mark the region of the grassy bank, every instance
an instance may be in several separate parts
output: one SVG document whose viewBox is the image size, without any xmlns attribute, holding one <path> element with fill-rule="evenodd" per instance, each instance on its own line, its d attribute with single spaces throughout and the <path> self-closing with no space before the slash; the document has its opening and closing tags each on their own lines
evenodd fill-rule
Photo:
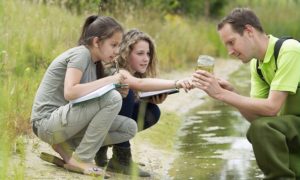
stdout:
<svg viewBox="0 0 300 180">
<path fill-rule="evenodd" d="M 152 127 L 137 134 L 135 138 L 134 137 L 134 142 L 146 142 L 151 144 L 155 147 L 159 149 L 170 151 L 173 150 L 177 132 L 182 122 L 181 121 L 182 118 L 174 112 L 162 112 L 162 115 L 160 119 L 156 125 Z"/>
<path fill-rule="evenodd" d="M 4 1 L 0 0 L 0 113 L 0 153 L 0 179 L 7 176 L 7 168 L 14 144 L 18 136 L 31 133 L 30 122 L 30 116 L 33 99 L 40 81 L 47 67 L 56 56 L 68 48 L 75 46 L 81 30 L 81 25 L 88 14 L 75 15 L 64 9 L 53 6 L 45 6 L 41 4 L 33 4 L 25 0 Z M 217 20 L 191 19 L 176 15 L 166 14 L 141 8 L 135 9 L 126 8 L 119 4 L 114 11 L 101 12 L 101 14 L 113 16 L 121 22 L 126 29 L 136 27 L 150 34 L 156 41 L 161 71 L 167 71 L 192 66 L 199 54 L 209 54 L 213 56 L 218 56 L 226 57 L 226 51 L 220 41 L 215 28 Z M 223 11 L 227 13 L 232 8 L 238 6 L 250 6 L 257 12 L 266 31 L 278 36 L 291 35 L 300 39 L 299 13 L 297 13 L 299 6 L 295 1 L 272 1 L 268 0 L 258 1 L 251 1 L 251 5 L 246 0 L 236 0 Z M 162 116 L 161 122 L 150 131 L 141 132 L 140 138 L 148 140 L 162 148 L 169 149 L 172 145 L 172 138 L 161 139 L 161 134 L 165 134 L 166 130 L 173 136 L 180 124 L 180 117 L 167 113 Z M 96 14 L 96 11 L 89 14 Z"/>
</svg>

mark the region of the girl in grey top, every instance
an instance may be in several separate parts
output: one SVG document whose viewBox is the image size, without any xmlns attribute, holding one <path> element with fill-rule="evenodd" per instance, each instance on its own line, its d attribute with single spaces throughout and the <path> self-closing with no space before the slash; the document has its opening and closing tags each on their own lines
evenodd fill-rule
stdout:
<svg viewBox="0 0 300 180">
<path fill-rule="evenodd" d="M 46 72 L 37 91 L 33 105 L 31 119 L 35 133 L 42 140 L 50 144 L 53 148 L 63 159 L 65 164 L 64 167 L 70 169 L 78 168 L 83 174 L 103 175 L 104 173 L 102 169 L 93 164 L 93 160 L 96 153 L 99 148 L 104 145 L 113 144 L 127 141 L 133 137 L 137 130 L 136 123 L 132 120 L 126 117 L 117 115 L 122 105 L 122 98 L 119 92 L 113 90 L 97 99 L 78 104 L 74 106 L 70 105 L 69 101 L 87 94 L 99 88 L 111 83 L 122 83 L 126 77 L 124 73 L 118 73 L 114 75 L 103 77 L 97 80 L 96 64 L 100 65 L 112 61 L 118 52 L 119 45 L 122 39 L 123 30 L 120 24 L 110 17 L 98 16 L 91 16 L 86 19 L 80 39 L 82 40 L 81 45 L 66 51 L 60 55 L 51 63 Z"/>
</svg>

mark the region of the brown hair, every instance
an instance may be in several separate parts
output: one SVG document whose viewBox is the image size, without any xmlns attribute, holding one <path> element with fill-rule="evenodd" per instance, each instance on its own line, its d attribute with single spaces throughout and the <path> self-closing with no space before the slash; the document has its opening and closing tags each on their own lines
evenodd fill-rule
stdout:
<svg viewBox="0 0 300 180">
<path fill-rule="evenodd" d="M 123 29 L 121 25 L 114 19 L 112 17 L 104 16 L 91 15 L 86 19 L 82 29 L 82 32 L 80 37 L 78 41 L 78 45 L 91 45 L 92 39 L 97 36 L 100 40 L 104 40 L 109 38 L 112 37 L 115 32 L 123 32 Z"/>
<path fill-rule="evenodd" d="M 149 77 L 155 77 L 157 73 L 156 64 L 157 64 L 157 60 L 155 46 L 153 39 L 147 34 L 137 29 L 130 29 L 124 36 L 122 41 L 120 45 L 119 55 L 117 58 L 117 60 L 121 68 L 131 71 L 131 69 L 128 64 L 129 56 L 135 44 L 142 40 L 148 42 L 149 46 L 150 54 L 150 59 L 149 64 L 145 73 L 141 73 L 137 72 L 133 75 L 136 77 L 142 78 Z"/>
<path fill-rule="evenodd" d="M 114 19 L 112 17 L 104 16 L 90 15 L 92 16 L 87 17 L 83 26 L 81 35 L 78 41 L 78 45 L 84 45 L 88 46 L 91 45 L 93 37 L 97 37 L 101 40 L 104 40 L 109 38 L 113 36 L 115 32 L 122 32 L 123 34 L 123 29 L 121 25 Z M 96 65 L 96 70 L 97 78 L 100 78 L 104 76 L 104 68 L 100 60 Z"/>
<path fill-rule="evenodd" d="M 230 14 L 221 20 L 217 26 L 218 31 L 219 30 L 222 29 L 225 24 L 230 24 L 233 30 L 240 34 L 240 35 L 244 35 L 243 34 L 245 27 L 247 24 L 252 26 L 260 32 L 262 32 L 263 34 L 264 31 L 258 18 L 253 11 L 248 8 L 236 8 L 232 10 Z"/>
</svg>

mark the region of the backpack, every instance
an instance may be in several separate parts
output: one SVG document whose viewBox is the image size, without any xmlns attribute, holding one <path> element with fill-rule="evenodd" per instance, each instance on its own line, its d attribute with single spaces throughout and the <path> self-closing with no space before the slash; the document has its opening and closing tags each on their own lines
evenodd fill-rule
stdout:
<svg viewBox="0 0 300 180">
<path fill-rule="evenodd" d="M 300 103 L 300 82 L 298 85 L 297 93 L 293 95 L 289 95 L 287 98 L 286 102 L 282 108 L 280 115 L 281 114 L 290 114 L 300 116 L 299 101 Z M 278 68 L 277 65 L 277 60 L 279 53 L 281 47 L 284 41 L 288 39 L 292 39 L 292 37 L 282 37 L 276 41 L 274 48 L 274 52 L 275 66 L 275 72 L 276 72 Z M 258 68 L 259 64 L 257 59 L 256 64 L 256 69 L 259 76 L 264 82 L 268 84 L 262 74 L 261 69 Z"/>
<path fill-rule="evenodd" d="M 276 72 L 278 68 L 277 65 L 277 60 L 279 53 L 281 47 L 284 41 L 288 39 L 292 39 L 292 37 L 286 36 L 288 37 L 283 37 L 278 39 L 275 44 L 274 49 L 274 53 L 273 55 L 275 59 L 275 72 Z M 258 60 L 256 60 L 256 66 L 257 74 L 259 75 L 260 79 L 264 81 L 264 82 L 268 84 L 263 75 L 261 71 L 262 70 L 258 68 L 259 64 Z"/>
</svg>

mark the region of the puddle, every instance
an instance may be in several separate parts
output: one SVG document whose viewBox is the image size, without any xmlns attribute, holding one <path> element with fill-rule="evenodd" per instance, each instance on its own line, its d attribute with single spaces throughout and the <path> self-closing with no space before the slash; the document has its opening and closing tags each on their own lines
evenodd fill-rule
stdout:
<svg viewBox="0 0 300 180">
<path fill-rule="evenodd" d="M 237 110 L 223 103 L 213 100 L 210 98 L 205 98 L 207 99 L 205 103 L 192 111 L 185 117 L 184 122 L 178 134 L 176 148 L 179 154 L 173 162 L 168 174 L 173 179 L 190 179 L 211 180 L 230 180 L 234 179 L 239 180 L 254 180 L 263 178 L 261 171 L 257 167 L 251 145 L 246 138 L 246 134 L 249 124 L 240 114 Z M 247 74 L 248 70 L 246 66 L 234 74 L 234 82 L 238 82 L 238 88 L 246 94 L 249 89 L 248 81 L 244 79 L 249 78 Z"/>
</svg>

